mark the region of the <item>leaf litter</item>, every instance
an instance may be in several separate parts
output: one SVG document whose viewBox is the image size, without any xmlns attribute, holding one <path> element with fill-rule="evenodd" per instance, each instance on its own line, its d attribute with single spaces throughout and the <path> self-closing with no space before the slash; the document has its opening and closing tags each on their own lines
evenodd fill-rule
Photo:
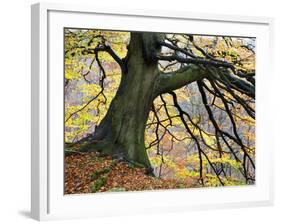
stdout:
<svg viewBox="0 0 281 224">
<path fill-rule="evenodd" d="M 85 153 L 79 153 L 71 155 L 65 157 L 65 194 L 75 194 L 88 193 L 105 192 L 128 191 L 158 190 L 161 189 L 174 189 L 185 188 L 200 187 L 197 178 L 193 178 L 177 179 L 173 178 L 167 179 L 158 178 L 147 174 L 146 169 L 145 168 L 135 167 L 128 163 L 119 161 L 113 160 L 111 156 L 102 156 L 95 152 L 89 152 Z"/>
</svg>

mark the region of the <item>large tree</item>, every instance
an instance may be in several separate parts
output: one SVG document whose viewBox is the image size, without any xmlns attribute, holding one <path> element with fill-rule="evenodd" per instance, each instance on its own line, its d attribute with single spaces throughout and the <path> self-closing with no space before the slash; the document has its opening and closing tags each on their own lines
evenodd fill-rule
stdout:
<svg viewBox="0 0 281 224">
<path fill-rule="evenodd" d="M 254 109 L 255 87 L 255 70 L 242 61 L 247 59 L 241 59 L 232 51 L 215 50 L 216 46 L 222 42 L 230 48 L 236 44 L 230 37 L 215 38 L 211 36 L 206 49 L 196 42 L 193 35 L 180 35 L 139 32 L 130 32 L 130 38 L 126 41 L 122 40 L 127 47 L 125 55 L 120 54 L 115 50 L 111 41 L 102 32 L 98 33 L 66 30 L 66 39 L 72 40 L 72 44 L 66 45 L 65 52 L 66 57 L 70 57 L 76 54 L 83 55 L 93 59 L 99 69 L 100 75 L 99 86 L 101 87 L 99 92 L 83 106 L 66 117 L 66 121 L 81 111 L 99 96 L 103 95 L 104 87 L 104 81 L 107 75 L 107 69 L 100 59 L 101 55 L 107 54 L 114 62 L 114 66 L 118 65 L 121 73 L 121 81 L 117 91 L 105 115 L 94 132 L 71 144 L 66 144 L 68 148 L 78 146 L 80 151 L 97 151 L 140 164 L 148 168 L 151 167 L 145 145 L 145 131 L 150 112 L 154 114 L 157 125 L 155 129 L 156 135 L 155 144 L 159 144 L 162 138 L 158 134 L 158 129 L 161 125 L 161 119 L 157 115 L 157 109 L 154 104 L 155 99 L 160 97 L 167 112 L 167 121 L 170 117 L 164 95 L 169 96 L 177 112 L 177 116 L 185 129 L 187 134 L 193 141 L 198 152 L 200 167 L 200 175 L 202 179 L 202 158 L 208 159 L 211 170 L 223 185 L 223 182 L 220 177 L 221 172 L 226 172 L 210 161 L 206 153 L 202 148 L 202 144 L 217 151 L 222 154 L 226 151 L 222 145 L 227 148 L 227 153 L 231 154 L 234 160 L 242 164 L 240 171 L 245 178 L 246 182 L 254 181 L 254 176 L 250 174 L 249 170 L 253 171 L 255 167 L 254 158 L 250 154 L 250 150 L 237 126 L 242 124 L 238 123 L 236 107 L 242 108 L 245 114 L 254 120 L 255 113 Z M 196 84 L 198 94 L 209 121 L 216 144 L 215 148 L 206 142 L 203 135 L 207 132 L 200 124 L 191 117 L 188 110 L 179 103 L 175 91 L 183 87 L 187 87 Z M 226 130 L 219 124 L 212 100 L 218 99 L 221 103 L 220 108 L 228 118 L 231 129 Z M 251 39 L 239 43 L 239 47 L 245 51 L 247 57 L 254 55 L 255 51 Z M 199 134 L 194 134 L 194 129 L 198 130 Z M 162 126 L 168 132 L 167 126 Z M 87 82 L 85 72 L 84 77 Z"/>
</svg>

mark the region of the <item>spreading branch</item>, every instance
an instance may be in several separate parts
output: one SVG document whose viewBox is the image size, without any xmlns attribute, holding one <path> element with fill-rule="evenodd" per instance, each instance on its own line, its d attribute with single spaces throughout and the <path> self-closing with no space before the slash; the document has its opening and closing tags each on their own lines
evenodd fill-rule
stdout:
<svg viewBox="0 0 281 224">
<path fill-rule="evenodd" d="M 161 73 L 158 78 L 158 82 L 159 82 L 157 87 L 156 94 L 158 95 L 162 93 L 166 93 L 180 88 L 195 81 L 199 80 L 205 77 L 206 73 L 206 71 L 200 67 L 196 65 L 188 65 L 174 72 L 168 73 Z"/>
</svg>

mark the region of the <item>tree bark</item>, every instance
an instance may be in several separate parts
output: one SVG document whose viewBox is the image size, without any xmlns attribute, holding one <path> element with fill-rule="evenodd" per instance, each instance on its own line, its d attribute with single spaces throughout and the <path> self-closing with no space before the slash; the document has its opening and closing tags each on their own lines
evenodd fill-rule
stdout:
<svg viewBox="0 0 281 224">
<path fill-rule="evenodd" d="M 157 83 L 158 69 L 157 61 L 155 55 L 159 49 L 157 45 L 159 35 L 151 33 L 131 33 L 131 40 L 128 49 L 128 54 L 126 60 L 126 69 L 123 69 L 121 83 L 105 117 L 97 128 L 94 134 L 80 141 L 81 145 L 81 151 L 93 151 L 97 150 L 103 153 L 120 156 L 128 160 L 136 162 L 150 168 L 150 163 L 145 149 L 144 140 L 145 125 L 154 99 L 154 90 Z"/>
</svg>

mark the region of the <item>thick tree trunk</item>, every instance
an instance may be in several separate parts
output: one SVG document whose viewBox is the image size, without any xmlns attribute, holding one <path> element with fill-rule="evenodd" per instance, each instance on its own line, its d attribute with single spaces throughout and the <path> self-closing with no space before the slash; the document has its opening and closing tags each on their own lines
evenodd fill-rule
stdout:
<svg viewBox="0 0 281 224">
<path fill-rule="evenodd" d="M 97 150 L 106 154 L 116 155 L 141 164 L 150 168 L 149 160 L 145 149 L 144 140 L 145 125 L 155 96 L 154 91 L 157 84 L 157 78 L 159 74 L 157 62 L 155 55 L 157 51 L 157 41 L 158 35 L 150 33 L 131 33 L 131 39 L 128 51 L 128 55 L 126 61 L 126 69 L 123 69 L 121 83 L 114 99 L 113 99 L 109 109 L 105 117 L 93 135 L 81 141 L 81 151 L 93 151 Z"/>
</svg>

